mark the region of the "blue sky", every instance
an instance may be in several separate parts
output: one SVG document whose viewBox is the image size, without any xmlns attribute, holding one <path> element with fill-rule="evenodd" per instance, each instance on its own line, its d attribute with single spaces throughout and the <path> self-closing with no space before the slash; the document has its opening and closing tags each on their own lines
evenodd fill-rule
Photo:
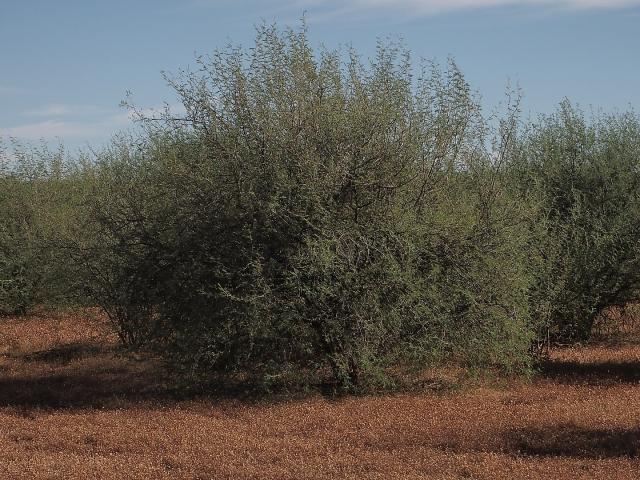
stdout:
<svg viewBox="0 0 640 480">
<path fill-rule="evenodd" d="M 444 62 L 449 54 L 454 57 L 474 89 L 480 92 L 487 108 L 500 101 L 508 79 L 522 87 L 526 113 L 550 112 L 565 96 L 587 108 L 591 106 L 608 110 L 640 107 L 640 0 L 223 0 L 39 0 L 0 0 L 0 136 L 12 136 L 27 140 L 61 141 L 70 148 L 102 145 L 115 132 L 131 126 L 127 112 L 118 106 L 128 90 L 141 108 L 151 108 L 177 101 L 159 73 L 163 70 L 171 72 L 194 64 L 194 54 L 205 54 L 232 41 L 250 47 L 256 23 L 263 21 L 295 26 L 305 10 L 313 43 L 330 47 L 352 43 L 364 56 L 372 54 L 377 37 L 402 37 L 415 56 Z"/>
</svg>

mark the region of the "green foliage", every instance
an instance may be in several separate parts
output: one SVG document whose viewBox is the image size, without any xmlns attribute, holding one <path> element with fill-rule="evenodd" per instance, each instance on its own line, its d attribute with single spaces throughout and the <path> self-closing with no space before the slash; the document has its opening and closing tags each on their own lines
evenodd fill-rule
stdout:
<svg viewBox="0 0 640 480">
<path fill-rule="evenodd" d="M 520 169 L 519 186 L 532 192 L 539 205 L 539 223 L 545 227 L 539 240 L 545 260 L 537 276 L 538 286 L 532 297 L 538 303 L 547 302 L 547 316 L 541 324 L 542 332 L 559 341 L 568 342 L 585 340 L 589 337 L 595 317 L 607 307 L 624 304 L 639 297 L 640 277 L 640 124 L 635 114 L 601 115 L 589 121 L 565 100 L 556 115 L 543 118 L 537 123 L 524 141 L 516 169 Z"/>
<path fill-rule="evenodd" d="M 400 46 L 379 44 L 376 58 L 366 67 L 354 51 L 312 53 L 304 30 L 281 33 L 267 26 L 259 28 L 255 47 L 249 52 L 233 48 L 199 60 L 200 71 L 168 80 L 181 97 L 187 113 L 183 118 L 143 119 L 145 142 L 121 142 L 102 156 L 90 214 L 95 242 L 83 251 L 95 296 L 115 321 L 125 342 L 158 344 L 192 374 L 264 382 L 293 374 L 319 378 L 329 371 L 338 389 L 351 390 L 389 384 L 391 367 L 414 368 L 450 355 L 475 363 L 496 364 L 516 369 L 526 366 L 530 327 L 526 304 L 526 274 L 520 266 L 521 237 L 513 234 L 515 225 L 507 218 L 516 204 L 499 195 L 501 168 L 486 150 L 486 126 L 468 86 L 453 61 L 442 71 L 435 65 L 425 65 L 419 78 L 413 78 L 409 55 Z"/>
<path fill-rule="evenodd" d="M 65 153 L 62 149 L 52 152 L 44 146 L 39 148 L 27 147 L 14 143 L 10 157 L 5 149 L 0 149 L 0 312 L 7 314 L 23 314 L 35 306 L 61 304 L 70 293 L 70 278 L 63 252 L 57 239 L 72 219 L 71 208 L 74 189 L 70 176 L 72 167 L 65 160 Z"/>
<path fill-rule="evenodd" d="M 435 362 L 451 360 L 473 367 L 498 367 L 509 372 L 526 372 L 543 340 L 571 342 L 587 339 L 597 314 L 608 307 L 638 299 L 640 222 L 639 175 L 640 123 L 633 113 L 597 117 L 590 121 L 565 101 L 555 115 L 544 117 L 522 129 L 517 96 L 508 96 L 504 117 L 483 118 L 476 98 L 455 63 L 420 65 L 417 76 L 409 54 L 401 45 L 380 42 L 374 59 L 366 63 L 353 51 L 312 51 L 304 24 L 299 31 L 260 26 L 253 49 L 230 48 L 198 59 L 198 70 L 166 78 L 184 104 L 185 114 L 176 116 L 168 110 L 157 118 L 140 117 L 138 133 L 118 137 L 93 160 L 65 161 L 65 154 L 19 148 L 0 167 L 0 311 L 20 314 L 37 305 L 90 304 L 102 306 L 125 345 L 155 348 L 190 380 L 257 385 L 266 390 L 286 385 L 306 386 L 328 381 L 336 391 L 352 392 L 397 385 Z"/>
</svg>

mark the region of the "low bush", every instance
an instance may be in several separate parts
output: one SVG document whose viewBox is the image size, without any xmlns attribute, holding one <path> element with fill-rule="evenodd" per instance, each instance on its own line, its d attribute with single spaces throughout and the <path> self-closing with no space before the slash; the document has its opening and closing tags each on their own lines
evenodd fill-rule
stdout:
<svg viewBox="0 0 640 480">
<path fill-rule="evenodd" d="M 537 275 L 537 286 L 532 295 L 533 302 L 546 305 L 546 316 L 541 323 L 541 333 L 552 340 L 566 343 L 588 340 L 595 318 L 608 307 L 623 305 L 638 298 L 640 282 L 640 122 L 635 114 L 595 115 L 591 120 L 565 100 L 556 114 L 541 118 L 522 141 L 522 148 L 513 170 L 519 171 L 517 185 L 539 204 L 539 224 L 545 226 L 537 248 L 544 257 L 544 264 Z"/>
<path fill-rule="evenodd" d="M 125 341 L 156 343 L 192 375 L 226 379 L 245 378 L 265 385 L 289 375 L 320 378 L 328 371 L 338 389 L 351 391 L 392 382 L 390 367 L 415 368 L 450 355 L 474 363 L 499 364 L 511 369 L 526 368 L 531 328 L 526 303 L 528 275 L 521 260 L 524 237 L 517 232 L 516 199 L 501 194 L 503 161 L 496 162 L 486 148 L 489 138 L 475 98 L 453 61 L 444 70 L 426 65 L 419 79 L 414 79 L 408 53 L 398 46 L 380 44 L 376 58 L 366 67 L 352 50 L 344 57 L 338 52 L 312 52 L 305 31 L 281 33 L 270 27 L 262 27 L 252 51 L 233 49 L 200 59 L 201 72 L 170 78 L 188 113 L 182 118 L 143 119 L 145 141 L 122 142 L 100 157 L 101 174 L 91 195 L 91 230 L 96 232 L 94 245 L 84 253 L 97 299 L 113 317 Z M 501 127 L 515 129 L 513 117 Z"/>
<path fill-rule="evenodd" d="M 62 239 L 74 221 L 75 214 L 72 210 L 78 206 L 78 181 L 72 177 L 73 167 L 62 148 L 52 152 L 45 146 L 37 148 L 14 143 L 11 149 L 11 156 L 0 144 L 0 312 L 7 314 L 23 314 L 35 306 L 53 306 L 73 302 L 71 266 L 62 246 Z"/>
</svg>

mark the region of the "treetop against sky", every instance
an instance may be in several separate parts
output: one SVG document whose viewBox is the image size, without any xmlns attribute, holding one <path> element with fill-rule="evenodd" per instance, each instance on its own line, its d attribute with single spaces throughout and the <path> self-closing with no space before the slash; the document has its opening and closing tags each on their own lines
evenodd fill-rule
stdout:
<svg viewBox="0 0 640 480">
<path fill-rule="evenodd" d="M 231 42 L 250 47 L 257 23 L 264 21 L 296 27 L 305 14 L 314 46 L 323 44 L 330 48 L 351 44 L 366 57 L 374 53 L 376 38 L 401 38 L 415 56 L 444 62 L 449 55 L 454 57 L 474 89 L 481 93 L 484 106 L 491 107 L 500 102 L 507 83 L 518 84 L 524 92 L 524 115 L 551 111 L 565 96 L 585 106 L 622 110 L 640 105 L 637 80 L 640 76 L 640 0 L 227 0 L 156 0 L 88 2 L 77 0 L 4 0 L 0 5 L 0 55 L 3 76 L 0 80 L 0 136 L 31 140 L 61 141 L 71 148 L 104 143 L 114 132 L 131 127 L 130 114 L 118 106 L 129 90 L 135 103 L 145 109 L 161 107 L 164 101 L 179 111 L 176 99 L 159 72 L 175 72 L 182 68 L 194 68 L 196 54 L 206 54 Z"/>
</svg>

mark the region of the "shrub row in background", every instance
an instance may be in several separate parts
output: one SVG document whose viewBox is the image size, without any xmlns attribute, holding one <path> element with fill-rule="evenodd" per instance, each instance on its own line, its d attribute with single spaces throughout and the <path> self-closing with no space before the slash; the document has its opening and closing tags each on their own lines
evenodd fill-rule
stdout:
<svg viewBox="0 0 640 480">
<path fill-rule="evenodd" d="M 80 190 L 85 183 L 81 178 L 87 173 L 80 170 L 82 164 L 78 158 L 76 164 L 68 160 L 63 148 L 51 152 L 46 146 L 37 147 L 26 147 L 16 143 L 9 145 L 0 143 L 0 314 L 23 314 L 39 305 L 60 306 L 75 304 L 79 301 L 78 290 L 73 280 L 73 269 L 70 264 L 64 239 L 68 238 L 69 228 L 79 219 L 78 212 L 83 207 L 84 195 Z"/>
<path fill-rule="evenodd" d="M 199 71 L 169 78 L 187 112 L 177 117 L 168 111 L 158 118 L 141 118 L 138 134 L 117 139 L 91 162 L 66 163 L 40 154 L 41 165 L 31 165 L 24 154 L 5 162 L 0 197 L 0 308 L 6 312 L 24 311 L 34 304 L 97 303 L 105 310 L 125 344 L 156 348 L 189 378 L 221 382 L 252 382 L 265 388 L 294 381 L 306 385 L 330 379 L 337 390 L 353 391 L 390 385 L 432 363 L 451 358 L 471 366 L 498 366 L 508 371 L 528 371 L 537 346 L 546 341 L 575 342 L 587 338 L 598 312 L 637 299 L 640 276 L 639 228 L 640 124 L 635 114 L 600 115 L 589 120 L 565 102 L 555 114 L 526 124 L 519 119 L 518 101 L 508 102 L 503 118 L 483 118 L 477 100 L 453 60 L 443 68 L 426 63 L 416 72 L 405 49 L 393 44 L 379 44 L 375 59 L 365 64 L 354 51 L 312 51 L 305 30 L 283 32 L 263 26 L 251 51 L 233 48 L 198 59 Z"/>
</svg>

